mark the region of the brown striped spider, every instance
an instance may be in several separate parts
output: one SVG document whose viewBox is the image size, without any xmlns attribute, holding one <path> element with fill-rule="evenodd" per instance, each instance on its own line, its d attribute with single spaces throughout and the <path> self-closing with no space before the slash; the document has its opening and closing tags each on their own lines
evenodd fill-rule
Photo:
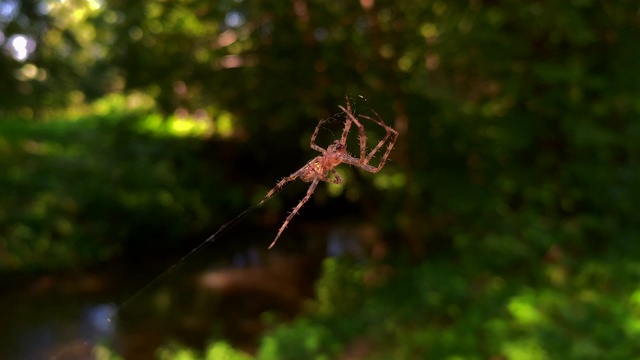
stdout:
<svg viewBox="0 0 640 360">
<path fill-rule="evenodd" d="M 331 182 L 339 185 L 342 180 L 335 167 L 342 163 L 355 166 L 372 173 L 376 173 L 382 169 L 393 147 L 398 136 L 398 132 L 384 123 L 378 114 L 374 111 L 377 119 L 364 115 L 354 115 L 348 97 L 346 97 L 347 108 L 339 106 L 346 115 L 345 125 L 340 139 L 333 142 L 326 150 L 317 145 L 315 141 L 321 126 L 327 119 L 320 120 L 310 140 L 310 147 L 321 153 L 297 171 L 279 181 L 266 195 L 259 205 L 261 205 L 270 198 L 286 184 L 298 178 L 306 182 L 311 182 L 306 195 L 293 209 L 280 228 L 269 249 L 273 247 L 290 221 L 310 198 L 320 181 Z M 367 137 L 364 127 L 358 118 L 372 121 L 385 128 L 386 134 L 368 154 L 366 148 Z M 346 144 L 351 125 L 355 124 L 359 131 L 360 155 L 358 159 L 347 152 Z M 389 139 L 386 150 L 377 167 L 368 164 L 374 156 L 383 146 Z M 334 178 L 329 178 L 329 173 L 333 174 Z"/>
</svg>

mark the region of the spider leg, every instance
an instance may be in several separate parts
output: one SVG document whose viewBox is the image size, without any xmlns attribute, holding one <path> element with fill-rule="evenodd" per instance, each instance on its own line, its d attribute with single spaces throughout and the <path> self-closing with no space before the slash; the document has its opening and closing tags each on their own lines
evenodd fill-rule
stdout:
<svg viewBox="0 0 640 360">
<path fill-rule="evenodd" d="M 326 151 L 326 150 L 317 145 L 315 142 L 321 126 L 326 120 L 325 119 L 321 119 L 318 123 L 311 137 L 310 144 L 310 146 L 312 149 L 322 153 L 323 155 Z"/>
<path fill-rule="evenodd" d="M 335 179 L 331 180 L 329 180 L 335 184 L 339 184 L 342 183 L 342 179 L 337 171 L 333 168 L 332 167 L 331 171 L 335 178 Z"/>
<path fill-rule="evenodd" d="M 398 137 L 398 132 L 380 120 L 361 114 L 358 116 L 375 122 L 381 126 L 386 130 L 386 134 L 371 151 L 367 156 L 363 156 L 362 149 L 361 150 L 360 160 L 354 157 L 346 154 L 343 158 L 343 162 L 347 164 L 359 167 L 368 172 L 377 173 L 384 165 Z M 368 164 L 375 155 L 387 142 L 387 147 L 385 152 L 381 158 L 377 167 Z M 374 112 L 379 117 L 378 114 Z"/>
<path fill-rule="evenodd" d="M 391 139 L 388 143 L 387 148 L 384 155 L 382 156 L 376 172 L 380 170 L 383 166 L 389 155 L 394 146 L 398 136 L 398 132 L 394 129 L 386 124 L 381 120 L 379 115 L 373 110 L 378 119 L 373 118 L 365 115 L 360 115 L 361 117 L 375 122 L 386 130 L 386 133 L 382 140 L 378 143 L 365 159 L 364 163 L 368 164 L 371 159 L 390 137 Z"/>
<path fill-rule="evenodd" d="M 301 176 L 304 172 L 307 166 L 306 164 L 305 166 L 292 174 L 282 179 L 276 184 L 274 188 L 271 189 L 261 201 L 258 205 L 259 206 L 263 204 L 265 202 L 277 192 L 286 184 L 296 179 Z"/>
<path fill-rule="evenodd" d="M 345 126 L 342 133 L 340 141 L 341 144 L 346 144 L 347 138 L 352 122 L 355 117 L 351 116 L 347 116 L 347 118 L 345 122 Z M 344 107 L 340 106 L 339 106 L 342 110 L 348 114 L 348 115 L 351 114 L 351 107 L 349 99 L 347 95 L 344 96 L 346 97 L 347 111 Z"/>
<path fill-rule="evenodd" d="M 334 175 L 334 179 L 329 178 L 328 174 L 317 173 L 316 172 L 314 176 L 315 176 L 314 180 L 316 178 L 325 182 L 330 182 L 335 184 L 339 184 L 342 183 L 342 179 L 339 174 L 335 169 L 336 168 L 332 168 L 327 171 L 330 171 Z"/>
<path fill-rule="evenodd" d="M 312 182 L 308 190 L 306 195 L 292 211 L 283 223 L 277 234 L 275 238 L 268 248 L 271 249 L 275 244 L 290 221 L 305 203 L 308 201 L 315 190 L 319 182 L 319 178 L 315 178 Z"/>
<path fill-rule="evenodd" d="M 360 158 L 363 162 L 365 161 L 366 147 L 366 143 L 367 139 L 366 134 L 364 127 L 353 114 L 349 105 L 347 109 L 341 106 L 339 107 L 346 113 L 347 117 L 351 122 L 355 123 L 358 128 L 359 133 L 360 149 Z"/>
</svg>

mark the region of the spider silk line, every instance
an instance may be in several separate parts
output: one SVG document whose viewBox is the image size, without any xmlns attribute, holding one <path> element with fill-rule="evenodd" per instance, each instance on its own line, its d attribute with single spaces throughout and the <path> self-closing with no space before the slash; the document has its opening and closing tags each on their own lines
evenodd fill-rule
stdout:
<svg viewBox="0 0 640 360">
<path fill-rule="evenodd" d="M 262 205 L 259 201 L 257 204 L 252 205 L 231 220 L 225 223 L 215 232 L 195 247 L 182 257 L 175 263 L 141 288 L 119 305 L 116 306 L 108 318 L 110 321 L 118 314 L 137 298 L 160 283 L 167 278 L 174 272 L 182 266 L 186 261 L 190 259 L 208 245 L 212 243 L 228 230 L 234 227 L 252 211 Z M 293 184 L 293 182 L 284 185 L 277 193 L 281 192 Z M 265 202 L 269 200 L 268 198 Z"/>
</svg>

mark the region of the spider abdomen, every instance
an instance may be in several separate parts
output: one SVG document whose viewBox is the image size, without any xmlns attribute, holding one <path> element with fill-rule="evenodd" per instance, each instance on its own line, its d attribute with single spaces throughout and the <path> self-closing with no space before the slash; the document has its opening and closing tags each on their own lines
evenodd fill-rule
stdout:
<svg viewBox="0 0 640 360">
<path fill-rule="evenodd" d="M 329 164 L 327 160 L 321 157 L 317 157 L 308 163 L 304 170 L 300 176 L 301 180 L 306 182 L 310 182 L 318 178 L 326 178 L 327 175 L 331 168 L 332 168 L 336 165 Z"/>
</svg>

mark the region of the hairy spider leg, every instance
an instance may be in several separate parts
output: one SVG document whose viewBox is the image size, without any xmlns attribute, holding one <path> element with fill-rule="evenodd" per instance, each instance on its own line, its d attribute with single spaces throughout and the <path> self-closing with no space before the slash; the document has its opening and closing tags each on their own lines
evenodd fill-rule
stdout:
<svg viewBox="0 0 640 360">
<path fill-rule="evenodd" d="M 327 120 L 324 120 L 324 119 L 319 121 L 312 135 L 310 142 L 310 146 L 312 149 L 317 151 L 323 154 L 326 153 L 326 150 L 317 145 L 315 142 L 316 139 L 322 124 Z"/>
<path fill-rule="evenodd" d="M 351 108 L 347 101 L 347 110 L 343 106 L 339 106 L 342 111 L 346 113 L 348 121 L 355 123 L 358 129 L 359 134 L 358 135 L 360 146 L 360 159 L 364 161 L 366 152 L 366 143 L 367 139 L 366 132 L 363 126 L 352 113 Z"/>
<path fill-rule="evenodd" d="M 300 209 L 310 198 L 318 184 L 321 179 L 317 178 L 312 181 L 312 182 L 305 196 L 291 212 L 283 223 L 277 234 L 275 238 L 268 248 L 270 249 L 274 246 L 284 230 L 290 221 Z"/>
<path fill-rule="evenodd" d="M 372 110 L 375 115 L 376 115 L 377 119 L 361 114 L 360 117 L 371 120 L 375 122 L 381 126 L 386 130 L 386 135 L 376 146 L 367 157 L 364 161 L 368 164 L 374 155 L 383 145 L 386 141 L 390 138 L 387 148 L 377 168 L 377 172 L 383 167 L 398 137 L 398 132 L 394 129 L 383 122 L 380 117 L 376 112 Z"/>
<path fill-rule="evenodd" d="M 397 139 L 398 135 L 397 131 L 390 127 L 380 120 L 361 114 L 358 116 L 375 122 L 384 128 L 386 132 L 385 136 L 377 144 L 367 156 L 366 153 L 366 134 L 363 126 L 351 112 L 343 107 L 339 106 L 358 127 L 360 131 L 360 160 L 350 155 L 345 155 L 343 163 L 356 166 L 373 173 L 378 173 L 384 165 Z M 391 139 L 388 143 L 387 148 L 384 154 L 381 158 L 379 165 L 376 167 L 369 165 L 369 162 L 390 137 Z M 380 116 L 374 112 L 378 117 Z"/>
<path fill-rule="evenodd" d="M 333 168 L 329 171 L 331 171 L 335 178 L 334 180 L 327 179 L 329 180 L 335 184 L 340 184 L 342 183 L 342 179 L 337 171 Z M 326 180 L 322 179 L 325 181 L 328 181 Z"/>
<path fill-rule="evenodd" d="M 359 122 L 357 118 L 353 113 L 350 102 L 348 96 L 346 96 L 347 109 L 340 105 L 341 110 L 346 113 L 348 119 L 355 123 L 358 128 L 359 135 L 360 149 L 360 158 L 363 159 L 365 158 L 366 148 L 366 143 L 367 139 L 366 132 L 363 125 Z"/>
<path fill-rule="evenodd" d="M 281 189 L 284 185 L 296 179 L 306 172 L 305 171 L 306 165 L 300 169 L 292 174 L 280 180 L 266 195 L 259 204 L 258 206 L 262 205 L 265 202 Z"/>
<path fill-rule="evenodd" d="M 345 122 L 345 126 L 339 143 L 343 144 L 346 148 L 346 144 L 349 131 L 352 124 L 352 120 L 350 120 L 354 117 L 351 117 L 351 119 L 348 117 Z M 350 110 L 350 104 L 348 96 L 346 97 L 347 105 Z M 338 106 L 341 108 L 344 110 L 343 106 Z"/>
</svg>

